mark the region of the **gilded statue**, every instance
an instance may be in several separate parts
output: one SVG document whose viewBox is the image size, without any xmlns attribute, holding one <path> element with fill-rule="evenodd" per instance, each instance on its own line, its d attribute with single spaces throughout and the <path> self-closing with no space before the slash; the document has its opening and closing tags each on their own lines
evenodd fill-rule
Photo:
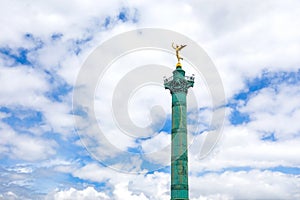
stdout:
<svg viewBox="0 0 300 200">
<path fill-rule="evenodd" d="M 181 46 L 178 45 L 174 46 L 174 41 L 172 44 L 173 49 L 176 51 L 176 56 L 179 64 L 181 59 L 182 61 L 183 59 L 184 58 L 180 57 L 179 52 L 180 50 L 187 46 L 188 45 L 179 45 Z"/>
</svg>

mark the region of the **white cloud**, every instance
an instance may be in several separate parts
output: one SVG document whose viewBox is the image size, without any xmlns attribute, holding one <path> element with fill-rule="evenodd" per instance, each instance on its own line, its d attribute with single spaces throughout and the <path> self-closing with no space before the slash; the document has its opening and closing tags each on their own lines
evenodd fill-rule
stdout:
<svg viewBox="0 0 300 200">
<path fill-rule="evenodd" d="M 49 89 L 49 86 L 46 80 L 46 76 L 42 74 L 42 73 L 31 68 L 26 67 L 22 66 L 12 68 L 4 67 L 0 66 L 0 80 L 1 84 L 0 97 L 0 104 L 9 106 L 10 105 L 15 105 L 15 104 L 27 106 L 33 106 L 34 104 L 40 97 L 43 93 Z"/>
<path fill-rule="evenodd" d="M 161 132 L 149 139 L 145 140 L 141 142 L 141 146 L 144 154 L 144 158 L 153 163 L 159 164 L 163 166 L 167 166 L 170 165 L 171 161 L 171 135 L 165 132 Z"/>
<path fill-rule="evenodd" d="M 114 171 L 108 168 L 101 167 L 98 165 L 94 163 L 92 163 L 83 167 L 72 172 L 75 177 L 77 177 L 88 180 L 99 182 L 103 182 L 107 180 L 112 177 L 113 176 L 111 176 Z"/>
<path fill-rule="evenodd" d="M 47 199 L 60 200 L 67 200 L 71 199 L 78 200 L 88 200 L 95 199 L 108 200 L 110 199 L 105 193 L 96 191 L 93 187 L 88 187 L 82 190 L 77 190 L 73 188 L 67 189 L 69 190 L 58 191 L 53 194 L 47 195 L 49 196 L 45 198 Z"/>
<path fill-rule="evenodd" d="M 193 37 L 203 46 L 215 63 L 223 80 L 226 94 L 229 97 L 244 87 L 243 80 L 246 77 L 255 77 L 263 69 L 267 68 L 275 70 L 291 70 L 299 68 L 299 61 L 298 57 L 300 50 L 299 31 L 298 27 L 300 22 L 295 19 L 299 19 L 299 2 L 293 0 L 284 2 L 280 1 L 240 1 L 233 0 L 224 2 L 210 1 L 204 1 L 190 2 L 194 10 L 194 16 L 189 19 L 191 21 L 196 20 L 201 28 L 197 28 L 198 34 Z"/>
<path fill-rule="evenodd" d="M 290 175 L 279 172 L 253 170 L 249 171 L 227 171 L 219 173 L 208 173 L 201 176 L 190 175 L 189 181 L 190 185 L 190 199 L 194 200 L 205 199 L 278 199 L 295 199 L 299 198 L 298 188 L 300 185 L 300 180 L 298 176 Z M 110 176 L 109 185 L 111 187 L 112 196 L 108 195 L 110 199 L 122 199 L 126 198 L 141 199 L 152 199 L 154 200 L 169 199 L 170 177 L 168 173 L 156 172 L 154 174 L 140 175 L 134 175 L 118 173 L 112 170 L 102 169 L 106 172 L 104 176 Z M 103 179 L 97 175 L 101 168 L 98 167 L 92 166 L 82 168 L 82 176 L 78 176 L 86 180 L 99 181 Z M 89 174 L 93 174 L 97 173 L 95 177 L 83 175 L 88 172 Z M 107 190 L 100 193 L 106 194 Z M 73 189 L 72 194 L 76 193 Z"/>
<path fill-rule="evenodd" d="M 0 199 L 2 199 L 5 200 L 3 199 L 14 200 L 19 199 L 17 195 L 14 193 L 10 191 L 7 192 L 3 194 L 0 194 Z"/>
<path fill-rule="evenodd" d="M 1 122 L 0 147 L 1 154 L 13 159 L 22 159 L 30 161 L 45 159 L 57 153 L 57 144 L 52 140 L 47 140 L 40 137 L 45 131 L 50 130 L 64 135 L 72 133 L 71 105 L 71 94 L 65 95 L 62 102 L 53 102 L 44 95 L 56 89 L 54 85 L 61 81 L 73 85 L 80 66 L 92 50 L 105 39 L 136 27 L 155 27 L 168 28 L 187 35 L 202 45 L 216 64 L 224 83 L 226 93 L 229 98 L 245 87 L 244 79 L 255 77 L 265 68 L 275 71 L 290 71 L 299 68 L 300 43 L 299 38 L 299 2 L 291 0 L 285 1 L 239 1 L 233 0 L 221 2 L 203 0 L 196 2 L 153 1 L 149 2 L 131 1 L 126 4 L 119 1 L 110 2 L 84 1 L 55 1 L 47 2 L 19 1 L 4 1 L 0 9 L 2 26 L 0 42 L 2 48 L 8 46 L 14 50 L 18 47 L 32 48 L 36 45 L 24 38 L 24 33 L 30 33 L 44 42 L 44 47 L 27 55 L 37 68 L 18 66 L 14 68 L 5 68 L 14 61 L 1 58 L 0 79 L 1 84 L 0 97 L 0 104 L 13 107 L 22 106 L 40 111 L 44 114 L 45 126 L 29 131 L 43 133 L 31 135 L 17 133 Z M 265 168 L 279 166 L 298 167 L 300 163 L 298 157 L 300 144 L 298 138 L 292 138 L 299 134 L 299 91 L 297 86 L 282 86 L 277 94 L 269 88 L 261 91 L 250 99 L 247 105 L 239 107 L 242 111 L 250 113 L 251 122 L 243 127 L 233 127 L 227 124 L 224 130 L 224 136 L 213 155 L 203 160 L 197 160 L 197 146 L 191 152 L 191 199 L 213 199 L 268 198 L 299 199 L 299 178 L 295 175 L 291 175 L 275 172 L 263 171 L 211 173 L 198 177 L 193 176 L 203 170 L 210 171 L 233 167 Z M 107 194 L 111 192 L 115 199 L 169 199 L 169 174 L 161 173 L 133 176 L 126 174 L 121 175 L 111 170 L 86 161 L 87 165 L 78 169 L 67 164 L 50 166 L 63 173 L 68 173 L 83 180 L 99 182 L 104 181 L 111 185 L 113 191 L 98 191 L 90 187 L 80 190 L 72 188 L 62 191 L 56 191 L 52 199 L 69 199 L 95 198 L 112 199 Z M 116 146 L 125 152 L 128 147 L 135 147 L 135 143 L 130 139 L 122 137 L 112 130 L 112 124 L 107 123 L 107 133 Z M 162 134 L 142 144 L 144 149 L 148 152 L 155 149 L 160 149 L 169 140 L 167 134 Z M 143 102 L 131 112 L 138 125 L 149 122 L 146 118 L 142 118 L 147 111 L 149 102 Z M 138 14 L 138 23 L 122 23 L 117 17 L 123 6 L 130 7 L 129 14 L 133 18 L 135 7 Z M 274 142 L 260 140 L 262 132 L 273 132 L 279 140 Z M 81 51 L 78 56 L 73 53 L 76 40 L 82 40 L 90 37 L 91 41 L 80 45 Z M 48 69 L 55 79 L 53 85 L 46 81 L 49 77 L 42 70 Z M 62 33 L 62 38 L 54 43 L 50 39 L 53 33 Z M 106 29 L 102 26 L 107 15 L 111 17 L 112 24 Z M 110 109 L 96 101 L 99 110 L 110 113 Z M 201 105 L 207 105 L 207 95 L 201 94 Z M 99 148 L 108 156 L 116 152 Z M 0 197 L 12 196 L 16 195 L 12 192 L 4 194 Z M 194 90 L 204 90 L 200 83 Z M 138 168 L 141 164 L 138 158 L 134 167 Z M 200 146 L 205 133 L 198 138 Z"/>
<path fill-rule="evenodd" d="M 71 169 L 73 176 L 86 180 L 97 182 L 102 182 L 106 180 L 107 184 L 113 189 L 111 189 L 113 196 L 110 197 L 110 199 L 122 200 L 123 199 L 152 199 L 154 200 L 169 199 L 169 184 L 170 178 L 169 174 L 161 172 L 155 172 L 152 174 L 143 175 L 145 174 L 135 174 L 121 173 L 110 168 L 101 167 L 95 163 L 91 163 L 78 169 Z"/>
<path fill-rule="evenodd" d="M 80 1 L 66 1 L 62 2 L 58 1 L 36 2 L 32 1 L 23 2 L 15 1 L 6 1 L 1 8 L 1 13 L 5 16 L 12 16 L 10 17 L 5 17 L 1 18 L 1 24 L 9 24 L 3 30 L 3 37 L 1 37 L 0 43 L 7 42 L 11 44 L 16 44 L 20 46 L 22 45 L 21 35 L 28 32 L 36 34 L 45 38 L 49 37 L 49 33 L 61 33 L 65 34 L 67 38 L 79 38 L 85 33 L 84 29 L 88 28 L 92 25 L 98 27 L 105 22 L 98 19 L 105 18 L 108 14 L 117 15 L 119 10 L 124 5 L 121 1 L 107 2 L 84 1 L 84 3 Z M 13 13 L 19 13 L 17 14 L 12 14 Z"/>
<path fill-rule="evenodd" d="M 127 199 L 142 200 L 147 200 L 148 198 L 142 193 L 135 194 L 132 192 L 128 190 L 128 184 L 124 183 L 120 183 L 115 186 L 114 194 L 117 200 Z"/>
<path fill-rule="evenodd" d="M 65 139 L 65 136 L 71 136 L 73 131 L 74 125 L 73 117 L 71 113 L 71 106 L 63 102 L 63 103 L 52 102 L 46 101 L 45 104 L 40 105 L 39 109 L 42 111 L 45 117 L 45 121 L 47 122 L 48 128 L 54 132 L 61 134 Z"/>
<path fill-rule="evenodd" d="M 48 140 L 37 137 L 31 136 L 24 134 L 19 134 L 6 125 L 1 122 L 0 135 L 0 146 L 1 154 L 9 157 L 13 159 L 19 159 L 29 161 L 34 161 L 39 160 L 46 159 L 50 156 L 56 153 L 55 147 L 56 149 L 57 143 L 52 140 Z"/>
<path fill-rule="evenodd" d="M 201 160 L 197 157 L 200 151 L 191 150 L 190 159 L 190 166 L 191 173 L 197 173 L 205 170 L 212 171 L 216 170 L 216 171 L 232 167 L 237 167 L 266 168 L 270 168 L 278 166 L 295 167 L 300 165 L 300 160 L 297 155 L 300 153 L 300 141 L 296 139 L 292 140 L 277 142 L 263 141 L 256 132 L 244 127 L 226 127 L 223 132 L 223 136 L 216 148 L 211 155 Z M 201 136 L 199 141 L 201 142 L 201 137 L 205 137 L 205 135 Z"/>
<path fill-rule="evenodd" d="M 298 85 L 287 85 L 286 83 L 278 84 L 277 88 L 266 88 L 261 90 L 246 103 L 248 104 L 244 106 L 239 110 L 250 114 L 251 121 L 247 126 L 250 128 L 260 132 L 262 136 L 267 133 L 269 134 L 272 133 L 275 135 L 276 139 L 283 140 L 291 139 L 299 135 L 300 129 L 300 124 L 293 121 L 300 118 L 300 102 L 299 104 L 300 91 Z"/>
<path fill-rule="evenodd" d="M 155 136 L 150 139 L 146 140 L 142 143 L 142 147 L 145 153 L 149 153 L 159 151 L 166 147 L 167 146 L 171 144 L 171 135 L 165 132 L 160 132 L 159 134 Z M 169 154 L 171 152 L 168 152 L 168 156 Z"/>
<path fill-rule="evenodd" d="M 228 171 L 220 174 L 216 174 L 212 173 L 199 177 L 190 176 L 191 197 L 189 197 L 193 200 L 200 199 L 295 199 L 299 198 L 298 190 L 300 183 L 299 177 L 295 176 L 287 175 L 279 172 L 263 171 L 254 170 L 247 172 L 246 171 L 232 172 Z"/>
</svg>

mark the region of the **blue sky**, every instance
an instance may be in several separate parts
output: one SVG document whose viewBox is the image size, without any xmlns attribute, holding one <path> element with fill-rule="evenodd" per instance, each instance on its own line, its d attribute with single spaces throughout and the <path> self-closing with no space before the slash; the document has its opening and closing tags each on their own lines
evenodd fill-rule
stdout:
<svg viewBox="0 0 300 200">
<path fill-rule="evenodd" d="M 226 114 L 221 137 L 212 152 L 204 158 L 199 159 L 199 153 L 206 136 L 211 133 L 210 121 L 212 113 L 211 98 L 201 74 L 196 74 L 196 84 L 192 90 L 196 95 L 199 112 L 188 110 L 189 130 L 189 137 L 193 139 L 189 151 L 189 170 L 190 200 L 218 199 L 300 199 L 300 127 L 299 123 L 300 115 L 300 64 L 299 60 L 300 42 L 299 2 L 295 0 L 285 1 L 211 1 L 205 0 L 196 2 L 192 1 L 176 2 L 168 0 L 162 1 L 101 2 L 90 0 L 85 2 L 77 1 L 47 1 L 39 2 L 3 1 L 0 10 L 0 21 L 2 28 L 0 37 L 0 199 L 152 199 L 169 199 L 170 182 L 169 151 L 163 148 L 170 144 L 170 94 L 161 87 L 142 86 L 131 95 L 127 110 L 134 123 L 138 126 L 144 127 L 151 122 L 150 111 L 153 105 L 159 105 L 165 108 L 165 115 L 155 115 L 158 122 L 167 121 L 162 128 L 153 127 L 149 132 L 149 137 L 131 139 L 110 119 L 112 112 L 110 96 L 119 80 L 138 65 L 143 65 L 155 58 L 155 63 L 175 65 L 176 60 L 159 52 L 146 52 L 127 58 L 120 58 L 122 65 L 114 64 L 95 92 L 95 112 L 98 122 L 108 140 L 119 151 L 113 152 L 106 148 L 98 149 L 104 156 L 103 160 L 91 155 L 89 149 L 77 132 L 74 117 L 83 116 L 83 112 L 72 111 L 73 93 L 77 77 L 84 63 L 92 52 L 105 41 L 116 35 L 139 28 L 159 28 L 168 29 L 185 35 L 198 43 L 213 61 L 221 77 L 226 97 Z M 194 72 L 187 66 L 187 74 Z M 112 155 L 116 156 L 114 161 L 108 159 Z"/>
</svg>

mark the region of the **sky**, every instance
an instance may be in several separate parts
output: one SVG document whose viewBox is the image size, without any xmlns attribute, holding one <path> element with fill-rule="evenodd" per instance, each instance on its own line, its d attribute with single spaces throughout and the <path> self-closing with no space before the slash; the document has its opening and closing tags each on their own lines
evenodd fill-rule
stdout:
<svg viewBox="0 0 300 200">
<path fill-rule="evenodd" d="M 85 0 L 64 1 L 2 0 L 0 9 L 0 199 L 86 199 L 121 200 L 125 199 L 152 200 L 170 200 L 170 167 L 171 95 L 163 86 L 163 74 L 169 77 L 177 61 L 171 46 L 172 38 L 154 38 L 152 42 L 170 43 L 170 49 L 141 49 L 120 54 L 119 49 L 134 42 L 130 40 L 122 40 L 114 46 L 112 53 L 119 53 L 109 64 L 102 74 L 90 70 L 84 71 L 92 58 L 97 69 L 110 55 L 97 50 L 104 47 L 107 41 L 115 41 L 129 31 L 146 28 L 170 31 L 174 34 L 184 35 L 203 49 L 202 58 L 211 60 L 210 66 L 216 71 L 215 76 L 206 76 L 205 66 L 194 66 L 187 53 L 194 50 L 190 44 L 182 50 L 184 69 L 188 75 L 195 74 L 195 85 L 188 92 L 189 182 L 191 200 L 272 199 L 300 199 L 300 86 L 300 2 L 296 0 L 245 0 L 153 1 L 107 1 Z M 201 155 L 201 151 L 207 138 L 214 133 L 214 120 L 222 122 L 218 138 L 209 154 Z M 224 94 L 224 101 L 215 105 L 214 96 L 216 92 L 214 83 L 220 83 L 217 94 Z M 92 97 L 79 92 L 93 81 L 95 88 L 91 91 Z M 95 121 L 88 120 L 92 110 L 83 103 L 90 101 Z M 220 109 L 226 114 L 219 119 L 213 115 Z"/>
</svg>

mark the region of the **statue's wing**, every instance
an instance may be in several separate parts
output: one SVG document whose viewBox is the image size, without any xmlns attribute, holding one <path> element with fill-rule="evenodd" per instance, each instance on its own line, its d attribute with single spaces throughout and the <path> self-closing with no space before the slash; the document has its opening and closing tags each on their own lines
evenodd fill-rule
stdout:
<svg viewBox="0 0 300 200">
<path fill-rule="evenodd" d="M 188 45 L 181 45 L 179 49 L 180 50 Z"/>
<path fill-rule="evenodd" d="M 176 49 L 176 47 L 174 47 L 174 42 L 172 42 L 172 45 L 173 49 Z"/>
</svg>

